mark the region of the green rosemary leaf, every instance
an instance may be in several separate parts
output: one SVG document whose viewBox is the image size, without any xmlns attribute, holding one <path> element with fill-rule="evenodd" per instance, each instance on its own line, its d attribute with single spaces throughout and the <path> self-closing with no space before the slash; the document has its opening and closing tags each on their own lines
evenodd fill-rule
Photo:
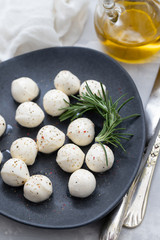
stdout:
<svg viewBox="0 0 160 240">
<path fill-rule="evenodd" d="M 107 95 L 105 91 L 102 83 L 100 83 L 102 92 L 103 98 L 106 103 L 107 100 Z"/>
<path fill-rule="evenodd" d="M 120 106 L 117 110 L 118 113 L 125 104 L 126 106 L 126 102 L 127 103 L 133 99 L 135 97 L 132 97 L 128 99 L 120 105 Z"/>
<path fill-rule="evenodd" d="M 115 102 L 116 105 L 118 105 L 119 101 L 128 94 L 124 94 L 120 96 Z M 117 110 L 118 110 L 118 109 L 117 108 Z"/>
<path fill-rule="evenodd" d="M 104 146 L 100 141 L 99 143 L 102 147 L 104 151 L 106 160 L 106 164 L 108 167 L 108 158 L 107 154 L 106 149 Z"/>
<path fill-rule="evenodd" d="M 126 120 L 130 118 L 139 117 L 141 115 L 139 114 L 133 114 L 122 118 L 122 121 Z"/>
</svg>

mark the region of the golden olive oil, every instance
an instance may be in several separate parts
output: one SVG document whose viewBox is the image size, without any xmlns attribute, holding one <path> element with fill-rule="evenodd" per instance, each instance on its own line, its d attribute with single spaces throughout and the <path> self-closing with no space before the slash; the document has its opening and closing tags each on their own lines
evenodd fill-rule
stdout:
<svg viewBox="0 0 160 240">
<path fill-rule="evenodd" d="M 100 40 L 104 46 L 107 53 L 114 58 L 120 61 L 130 63 L 147 62 L 154 55 L 160 50 L 160 9 L 158 5 L 151 1 L 146 1 L 142 2 L 138 1 L 116 1 L 115 10 L 117 9 L 118 13 L 118 19 L 114 22 L 108 18 L 106 12 L 99 9 L 96 10 L 95 15 L 95 28 L 98 36 Z"/>
</svg>

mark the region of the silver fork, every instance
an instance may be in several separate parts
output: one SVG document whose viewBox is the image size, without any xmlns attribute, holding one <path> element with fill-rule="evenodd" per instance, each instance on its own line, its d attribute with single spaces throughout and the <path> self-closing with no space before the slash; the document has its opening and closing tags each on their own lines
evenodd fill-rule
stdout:
<svg viewBox="0 0 160 240">
<path fill-rule="evenodd" d="M 160 150 L 160 131 L 159 131 L 156 141 L 152 149 L 151 153 L 148 158 L 147 163 L 139 182 L 139 187 L 134 200 L 132 203 L 130 208 L 129 208 L 124 220 L 124 226 L 129 228 L 133 228 L 139 225 L 142 221 L 144 217 L 146 209 L 147 202 L 151 184 L 152 179 L 155 168 Z"/>
</svg>

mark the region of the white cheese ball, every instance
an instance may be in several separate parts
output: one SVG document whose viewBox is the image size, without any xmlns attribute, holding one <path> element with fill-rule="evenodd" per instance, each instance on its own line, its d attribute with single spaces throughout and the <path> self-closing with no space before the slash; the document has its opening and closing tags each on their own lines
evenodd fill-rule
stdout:
<svg viewBox="0 0 160 240">
<path fill-rule="evenodd" d="M 0 164 L 1 164 L 3 157 L 3 155 L 1 151 L 0 152 Z"/>
<path fill-rule="evenodd" d="M 28 137 L 23 137 L 14 141 L 11 146 L 10 151 L 12 158 L 17 158 L 22 160 L 28 165 L 33 165 L 35 161 L 38 152 L 38 148 L 37 145 L 34 140 Z"/>
<path fill-rule="evenodd" d="M 0 115 L 0 137 L 4 134 L 6 127 L 6 123 L 4 118 Z"/>
<path fill-rule="evenodd" d="M 49 178 L 43 175 L 32 175 L 27 181 L 24 186 L 24 197 L 30 201 L 36 203 L 44 201 L 48 199 L 51 195 L 53 191 L 52 186 L 52 184 Z"/>
<path fill-rule="evenodd" d="M 39 89 L 36 83 L 31 79 L 27 77 L 23 77 L 16 79 L 12 82 L 11 87 L 11 93 L 14 100 L 20 103 L 27 102 L 25 101 L 30 101 L 37 97 L 39 93 Z"/>
<path fill-rule="evenodd" d="M 81 169 L 77 170 L 73 173 L 71 175 L 69 179 L 68 186 L 70 194 L 75 197 L 83 198 L 87 197 L 92 194 L 96 187 L 96 180 L 94 176 L 90 171 L 84 169 Z"/>
<path fill-rule="evenodd" d="M 61 115 L 65 110 L 61 108 L 65 108 L 69 106 L 68 105 L 65 101 L 67 101 L 69 103 L 70 101 L 67 95 L 61 91 L 59 90 L 54 89 L 49 91 L 44 95 L 43 100 L 43 106 L 46 112 L 50 115 L 54 117 L 57 116 Z"/>
<path fill-rule="evenodd" d="M 56 161 L 61 168 L 65 171 L 70 173 L 73 172 L 78 169 L 83 165 L 85 155 L 81 149 L 77 146 L 74 144 L 67 144 L 60 148 L 57 154 L 57 156 Z"/>
<path fill-rule="evenodd" d="M 14 187 L 21 186 L 27 181 L 30 176 L 27 166 L 23 160 L 15 158 L 11 158 L 6 162 L 5 163 L 2 168 L 1 172 L 1 176 L 4 182 L 9 185 Z"/>
<path fill-rule="evenodd" d="M 69 124 L 67 131 L 67 136 L 76 144 L 80 146 L 85 146 L 89 144 L 93 141 L 95 134 L 95 128 L 93 123 L 90 119 L 86 118 L 78 118 Z"/>
<path fill-rule="evenodd" d="M 65 70 L 61 71 L 60 71 L 55 78 L 54 81 L 55 88 L 62 91 L 63 92 L 67 95 L 69 95 L 67 96 L 73 95 L 77 93 L 80 87 L 80 80 L 73 74 L 69 71 Z"/>
<path fill-rule="evenodd" d="M 100 82 L 99 82 L 95 80 L 88 80 L 82 83 L 80 87 L 79 94 L 82 95 L 82 93 L 86 93 L 87 92 L 86 87 L 86 82 L 88 82 L 87 83 L 93 94 L 95 94 L 99 96 L 99 91 L 103 97 L 102 92 L 102 91 L 101 87 Z M 104 91 L 106 91 L 106 89 L 105 85 L 103 85 Z"/>
<path fill-rule="evenodd" d="M 95 172 L 105 172 L 105 171 L 110 169 L 112 166 L 114 162 L 114 155 L 112 151 L 108 146 L 104 145 L 103 146 L 105 147 L 107 155 L 108 162 L 108 166 L 107 166 L 105 153 L 104 150 L 100 144 L 96 143 L 94 144 L 93 144 L 87 153 L 85 161 L 89 169 Z"/>
<path fill-rule="evenodd" d="M 38 149 L 40 152 L 47 153 L 47 154 L 51 153 L 55 151 L 63 145 L 65 141 L 65 134 L 60 130 L 54 126 L 50 125 L 45 125 L 47 126 L 42 127 L 39 131 L 37 135 L 37 143 Z"/>
<path fill-rule="evenodd" d="M 29 128 L 33 128 L 39 126 L 42 122 L 43 121 L 45 116 L 43 111 L 42 110 L 36 103 L 32 102 L 24 102 L 19 105 L 16 111 L 16 115 L 15 118 L 16 120 L 21 126 Z"/>
</svg>

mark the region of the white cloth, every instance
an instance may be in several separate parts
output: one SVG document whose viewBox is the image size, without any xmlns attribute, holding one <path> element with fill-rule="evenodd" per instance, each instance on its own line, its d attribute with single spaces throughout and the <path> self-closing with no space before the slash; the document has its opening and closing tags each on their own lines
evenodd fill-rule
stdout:
<svg viewBox="0 0 160 240">
<path fill-rule="evenodd" d="M 88 8 L 88 1 L 84 0 L 16 0 L 0 0 L 0 60 L 3 61 L 17 55 L 34 50 L 55 46 L 72 45 L 77 41 L 80 36 L 87 18 Z"/>
</svg>

